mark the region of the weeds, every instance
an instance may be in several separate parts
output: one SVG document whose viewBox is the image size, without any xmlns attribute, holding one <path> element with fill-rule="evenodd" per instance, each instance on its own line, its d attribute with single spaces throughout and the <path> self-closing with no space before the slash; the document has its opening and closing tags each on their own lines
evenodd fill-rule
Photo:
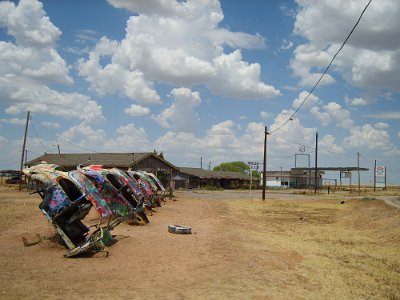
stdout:
<svg viewBox="0 0 400 300">
<path fill-rule="evenodd" d="M 398 249 L 400 245 L 398 237 L 399 233 L 400 214 L 397 210 L 383 206 L 377 201 L 368 201 L 376 199 L 367 199 L 346 201 L 346 205 L 342 205 L 335 200 L 321 202 L 317 201 L 295 201 L 270 201 L 266 203 L 230 202 L 231 209 L 242 229 L 241 234 L 246 237 L 248 243 L 247 247 L 255 247 L 271 253 L 295 253 L 302 258 L 293 269 L 275 270 L 274 276 L 281 282 L 291 283 L 286 288 L 285 293 L 292 294 L 299 292 L 298 297 L 303 298 L 347 299 L 352 298 L 379 298 L 396 299 L 400 298 L 400 256 Z M 279 290 L 275 290 L 278 298 L 282 295 Z M 247 222 L 240 222 L 244 215 Z M 284 261 L 288 258 L 284 255 L 280 257 Z"/>
</svg>

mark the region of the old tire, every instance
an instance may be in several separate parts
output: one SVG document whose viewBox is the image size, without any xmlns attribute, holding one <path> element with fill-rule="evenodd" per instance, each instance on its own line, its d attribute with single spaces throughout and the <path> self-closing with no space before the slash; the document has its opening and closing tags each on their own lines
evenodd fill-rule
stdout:
<svg viewBox="0 0 400 300">
<path fill-rule="evenodd" d="M 168 232 L 176 234 L 191 234 L 191 227 L 184 226 L 178 225 L 168 225 Z"/>
</svg>

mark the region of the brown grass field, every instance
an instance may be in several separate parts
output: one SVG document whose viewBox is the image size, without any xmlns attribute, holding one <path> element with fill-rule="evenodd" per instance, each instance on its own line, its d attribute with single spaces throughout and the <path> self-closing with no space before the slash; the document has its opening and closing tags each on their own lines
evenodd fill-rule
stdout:
<svg viewBox="0 0 400 300">
<path fill-rule="evenodd" d="M 0 299 L 137 299 L 145 297 L 149 299 L 400 299 L 400 209 L 370 197 L 357 198 L 352 195 L 336 193 L 332 195 L 303 195 L 268 193 L 266 202 L 261 201 L 257 192 L 251 201 L 247 191 L 176 191 L 176 201 L 169 201 L 150 217 L 151 223 L 144 226 L 120 225 L 113 232 L 117 242 L 109 248 L 110 254 L 108 258 L 102 253 L 70 259 L 64 258 L 65 248 L 51 240 L 55 233 L 38 208 L 39 196 L 17 191 L 15 187 L 3 185 L 0 189 L 0 250 L 1 254 Z M 191 226 L 193 235 L 176 235 L 168 233 L 167 224 L 183 224 Z M 42 243 L 25 248 L 21 239 L 34 240 L 38 233 L 43 239 Z M 397 190 L 390 195 L 399 196 Z"/>
</svg>

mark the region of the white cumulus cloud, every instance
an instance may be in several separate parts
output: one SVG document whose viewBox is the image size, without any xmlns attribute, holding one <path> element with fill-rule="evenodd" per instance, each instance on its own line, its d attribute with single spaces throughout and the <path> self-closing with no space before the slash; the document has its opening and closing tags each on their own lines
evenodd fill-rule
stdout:
<svg viewBox="0 0 400 300">
<path fill-rule="evenodd" d="M 376 101 L 374 98 L 370 98 L 356 97 L 352 99 L 346 96 L 345 99 L 345 101 L 347 105 L 356 106 L 363 106 L 371 104 L 375 102 Z"/>
<path fill-rule="evenodd" d="M 153 116 L 153 119 L 163 127 L 172 129 L 176 132 L 183 132 L 194 133 L 196 130 L 200 119 L 194 108 L 200 105 L 201 101 L 199 92 L 193 92 L 187 88 L 179 88 L 171 90 L 170 97 L 173 98 L 173 102 L 170 107 L 161 112 L 159 115 Z"/>
<path fill-rule="evenodd" d="M 150 110 L 148 107 L 144 107 L 139 105 L 132 104 L 129 108 L 124 109 L 124 112 L 129 115 L 135 117 L 143 116 L 148 115 L 150 114 Z"/>
<path fill-rule="evenodd" d="M 292 106 L 292 108 L 297 109 L 304 101 L 303 108 L 314 106 L 318 103 L 319 99 L 318 97 L 312 94 L 309 95 L 309 92 L 305 91 L 302 91 L 297 98 L 293 101 Z M 306 101 L 305 100 L 308 95 L 308 97 Z"/>
<path fill-rule="evenodd" d="M 352 119 L 350 119 L 350 111 L 342 108 L 341 105 L 335 102 L 331 102 L 323 106 L 323 111 L 320 111 L 319 107 L 315 106 L 309 111 L 325 126 L 328 125 L 331 121 L 335 122 L 338 127 L 347 128 L 352 127 L 354 123 Z"/>
<path fill-rule="evenodd" d="M 233 32 L 218 26 L 223 19 L 223 14 L 219 1 L 214 0 L 200 1 L 164 1 L 160 0 L 142 1 L 108 0 L 113 6 L 127 9 L 138 14 L 130 17 L 127 22 L 125 39 L 118 41 L 111 41 L 103 37 L 87 58 L 79 61 L 79 74 L 89 81 L 92 89 L 101 95 L 108 93 L 119 93 L 132 99 L 144 105 L 160 102 L 160 98 L 153 86 L 154 82 L 166 83 L 175 86 L 191 87 L 195 85 L 203 84 L 215 94 L 240 99 L 265 99 L 280 96 L 280 91 L 260 80 L 261 66 L 257 63 L 248 63 L 243 60 L 240 49 L 259 48 L 265 47 L 265 39 L 258 34 L 253 35 L 241 32 Z M 224 53 L 225 46 L 235 49 L 230 53 Z M 108 62 L 102 64 L 102 60 Z"/>
<path fill-rule="evenodd" d="M 350 129 L 350 135 L 343 140 L 344 147 L 349 148 L 357 148 L 378 149 L 382 150 L 385 153 L 393 153 L 399 150 L 390 142 L 390 137 L 387 131 L 378 127 L 382 126 L 375 127 L 370 124 L 364 124 L 366 125 L 354 127 Z"/>
<path fill-rule="evenodd" d="M 43 4 L 35 0 L 21 0 L 17 5 L 8 1 L 0 1 L 0 27 L 5 27 L 7 33 L 15 38 L 15 43 L 11 42 L 0 41 L 0 101 L 8 105 L 6 112 L 10 114 L 17 114 L 24 113 L 28 110 L 35 112 L 46 113 L 67 118 L 76 118 L 87 121 L 103 120 L 101 108 L 96 102 L 84 95 L 77 93 L 70 93 L 60 92 L 49 87 L 50 84 L 72 84 L 73 80 L 69 73 L 69 67 L 56 50 L 56 41 L 62 33 L 50 20 L 43 9 Z"/>
<path fill-rule="evenodd" d="M 400 79 L 400 41 L 398 37 L 400 33 L 400 21 L 398 17 L 400 10 L 400 2 L 393 0 L 383 0 L 378 2 L 372 1 L 351 37 L 332 65 L 330 72 L 337 71 L 349 84 L 368 89 L 387 89 L 398 92 L 400 91 L 398 83 Z M 359 1 L 353 0 L 349 1 L 341 0 L 332 2 L 318 1 L 297 0 L 299 8 L 296 18 L 294 33 L 302 36 L 309 41 L 297 47 L 291 65 L 294 72 L 301 80 L 301 84 L 306 85 L 314 84 L 319 74 L 318 70 L 323 70 L 336 52 L 355 23 L 368 1 Z M 327 73 L 327 78 L 324 83 L 333 83 L 333 78 Z M 365 105 L 364 101 L 356 100 L 353 105 Z"/>
<path fill-rule="evenodd" d="M 61 34 L 61 31 L 51 23 L 50 19 L 44 14 L 42 3 L 38 1 L 24 0 L 20 0 L 17 6 L 13 3 L 8 1 L 4 1 L 0 2 L 0 25 L 7 27 L 8 34 L 14 36 L 18 45 L 24 47 L 40 48 L 51 47 Z"/>
<path fill-rule="evenodd" d="M 265 111 L 261 111 L 260 114 L 261 119 L 265 120 L 269 118 L 271 115 L 271 113 Z"/>
</svg>

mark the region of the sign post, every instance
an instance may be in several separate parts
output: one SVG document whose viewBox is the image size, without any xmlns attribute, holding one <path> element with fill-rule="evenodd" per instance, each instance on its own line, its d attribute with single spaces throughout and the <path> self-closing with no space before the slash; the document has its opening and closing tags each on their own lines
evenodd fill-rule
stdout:
<svg viewBox="0 0 400 300">
<path fill-rule="evenodd" d="M 249 169 L 250 175 L 250 185 L 249 190 L 251 199 L 252 201 L 252 170 L 258 170 L 258 162 L 248 162 Z"/>
<path fill-rule="evenodd" d="M 386 167 L 384 166 L 376 166 L 374 172 L 375 170 L 375 175 L 376 187 L 379 187 L 386 188 Z"/>
</svg>

